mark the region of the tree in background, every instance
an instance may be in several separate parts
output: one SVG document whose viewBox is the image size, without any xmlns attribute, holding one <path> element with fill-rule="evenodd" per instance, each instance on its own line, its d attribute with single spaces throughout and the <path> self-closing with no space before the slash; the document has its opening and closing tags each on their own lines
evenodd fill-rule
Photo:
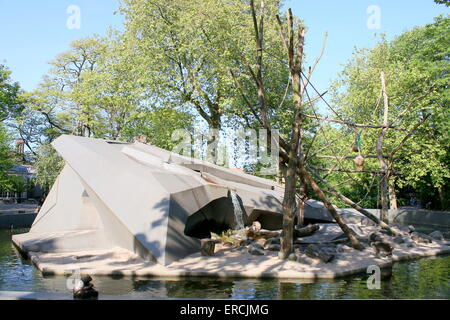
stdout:
<svg viewBox="0 0 450 320">
<path fill-rule="evenodd" d="M 148 135 L 148 140 L 161 147 L 169 147 L 168 135 L 178 128 L 189 128 L 192 116 L 187 112 L 171 107 L 158 105 L 157 102 L 151 101 L 145 94 L 146 89 L 136 78 L 128 55 L 133 50 L 128 50 L 119 37 L 111 33 L 107 38 L 92 37 L 72 42 L 70 50 L 59 55 L 51 62 L 52 68 L 44 78 L 38 89 L 25 95 L 27 109 L 16 120 L 16 125 L 24 139 L 29 142 L 32 150 L 41 145 L 52 141 L 61 134 L 70 134 L 114 140 L 131 141 L 138 135 Z M 164 134 L 155 132 L 153 128 L 161 126 L 164 121 L 167 130 Z M 162 118 L 163 113 L 166 117 Z"/>
<path fill-rule="evenodd" d="M 60 172 L 64 166 L 64 160 L 59 156 L 55 150 L 50 144 L 47 143 L 40 146 L 37 151 L 37 158 L 34 167 L 36 171 L 36 175 L 35 180 L 36 184 L 42 187 L 44 193 L 48 193 Z"/>
<path fill-rule="evenodd" d="M 12 124 L 17 130 L 33 154 L 37 156 L 36 165 L 38 180 L 45 188 L 49 188 L 62 167 L 56 164 L 58 158 L 50 143 L 61 134 L 69 134 L 113 140 L 132 141 L 139 136 L 145 136 L 148 142 L 170 150 L 175 142 L 171 140 L 172 133 L 177 129 L 192 129 L 192 114 L 174 106 L 160 105 L 145 94 L 146 89 L 134 74 L 130 57 L 132 53 L 115 33 L 111 32 L 107 38 L 91 37 L 72 42 L 69 50 L 57 56 L 51 63 L 52 68 L 44 78 L 37 90 L 24 94 L 25 108 Z"/>
<path fill-rule="evenodd" d="M 450 143 L 450 116 L 448 87 L 449 81 L 449 68 L 450 18 L 441 16 L 435 19 L 434 23 L 405 32 L 390 42 L 383 40 L 373 49 L 358 50 L 334 84 L 334 104 L 341 117 L 352 123 L 381 123 L 383 110 L 381 100 L 381 88 L 379 77 L 381 70 L 385 73 L 390 106 L 389 121 L 398 120 L 403 131 L 390 129 L 384 140 L 385 149 L 389 155 L 418 120 L 429 118 L 423 125 L 417 129 L 413 138 L 408 140 L 404 147 L 397 152 L 393 161 L 395 169 L 403 173 L 396 179 L 392 190 L 409 190 L 420 195 L 424 203 L 432 201 L 435 207 L 446 208 L 447 188 L 450 175 L 449 147 Z M 341 138 L 336 137 L 339 142 L 335 145 L 336 155 L 348 155 L 358 135 L 365 154 L 375 154 L 377 136 L 372 131 L 346 128 L 339 131 Z M 368 194 L 374 201 L 377 197 L 375 186 L 367 176 L 361 175 L 352 178 L 349 183 L 343 184 L 350 177 L 340 174 L 332 174 L 341 191 L 347 194 L 361 194 L 360 186 L 363 181 Z M 377 159 L 366 159 L 365 169 L 378 169 Z M 347 162 L 350 169 L 352 164 Z M 405 109 L 409 111 L 402 114 Z M 372 201 L 371 205 L 377 204 Z"/>
<path fill-rule="evenodd" d="M 445 4 L 447 7 L 450 6 L 450 0 L 434 0 L 435 3 L 440 4 Z"/>
<path fill-rule="evenodd" d="M 0 191 L 12 191 L 13 184 L 11 182 L 10 176 L 6 172 L 14 166 L 14 156 L 13 151 L 11 148 L 11 140 L 9 136 L 3 126 L 1 124 L 0 129 Z"/>
<path fill-rule="evenodd" d="M 248 64 L 256 64 L 259 58 L 254 55 L 254 38 L 252 16 L 245 1 L 192 0 L 171 1 L 126 0 L 120 10 L 125 16 L 125 41 L 133 54 L 130 67 L 145 85 L 148 94 L 160 104 L 167 106 L 177 105 L 185 109 L 193 109 L 206 123 L 209 128 L 221 130 L 226 120 L 227 125 L 233 122 L 250 126 L 259 125 L 253 114 L 248 112 L 247 106 L 238 90 L 233 90 L 234 82 L 229 69 L 233 69 L 236 75 L 241 77 L 244 90 L 254 86 L 251 76 L 245 72 L 246 68 L 242 60 L 243 55 L 249 58 Z M 287 61 L 283 51 L 282 43 L 278 40 L 278 27 L 274 18 L 279 12 L 282 2 L 278 0 L 265 1 L 265 15 L 269 18 L 264 27 L 267 37 L 265 48 L 267 54 L 263 57 L 265 64 L 273 66 L 264 70 L 267 74 L 267 108 L 273 111 L 279 103 L 278 97 L 283 96 L 288 80 L 288 72 L 284 67 Z M 249 102 L 253 107 L 259 102 L 256 97 Z"/>
<path fill-rule="evenodd" d="M 17 162 L 17 156 L 15 150 L 11 147 L 12 143 L 12 138 L 7 130 L 6 123 L 10 123 L 11 120 L 20 115 L 23 109 L 23 102 L 21 98 L 22 91 L 18 83 L 11 80 L 11 72 L 5 65 L 0 65 L 0 190 L 7 192 L 18 192 L 23 191 L 26 187 L 26 185 L 20 177 L 12 176 L 7 173 Z"/>
<path fill-rule="evenodd" d="M 20 96 L 21 90 L 19 84 L 16 82 L 12 82 L 10 77 L 11 73 L 6 66 L 0 64 L 0 122 L 3 122 L 16 116 L 22 111 L 23 105 Z"/>
</svg>

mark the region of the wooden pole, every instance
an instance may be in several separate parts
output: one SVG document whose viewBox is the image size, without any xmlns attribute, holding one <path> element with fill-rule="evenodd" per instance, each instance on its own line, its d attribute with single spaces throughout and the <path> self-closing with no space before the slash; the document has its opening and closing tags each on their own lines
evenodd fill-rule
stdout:
<svg viewBox="0 0 450 320">
<path fill-rule="evenodd" d="M 388 127 L 384 127 L 384 128 L 380 130 L 376 149 L 378 158 L 379 159 L 381 171 L 384 172 L 380 176 L 380 191 L 381 213 L 380 217 L 383 222 L 388 223 L 388 210 L 389 192 L 388 187 L 389 171 L 384 157 L 383 156 L 383 149 L 382 151 L 384 135 Z M 382 71 L 380 75 L 381 80 L 382 92 L 384 103 L 383 126 L 388 126 L 388 120 L 389 104 L 388 97 L 386 92 L 386 88 L 384 72 Z"/>
<path fill-rule="evenodd" d="M 399 234 L 395 230 L 391 229 L 389 225 L 379 219 L 368 211 L 363 208 L 336 190 L 326 181 L 320 177 L 320 175 L 315 172 L 310 170 L 313 176 L 320 182 L 325 185 L 326 189 L 324 191 L 340 199 L 345 203 L 349 205 L 376 223 L 382 228 L 388 231 L 393 234 L 397 235 Z"/>
<path fill-rule="evenodd" d="M 311 177 L 304 166 L 299 167 L 300 174 L 305 180 L 319 198 L 324 204 L 324 205 L 328 210 L 341 229 L 350 241 L 354 249 L 361 250 L 364 248 L 360 243 L 358 239 L 351 233 L 348 227 L 337 212 L 335 208 L 327 198 L 321 188 L 317 184 Z"/>
</svg>

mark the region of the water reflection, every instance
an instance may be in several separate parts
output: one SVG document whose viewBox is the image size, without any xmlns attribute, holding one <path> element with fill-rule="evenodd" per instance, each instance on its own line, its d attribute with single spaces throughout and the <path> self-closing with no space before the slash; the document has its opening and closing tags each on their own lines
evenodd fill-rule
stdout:
<svg viewBox="0 0 450 320">
<path fill-rule="evenodd" d="M 392 271 L 392 278 L 382 281 L 381 290 L 367 290 L 367 274 L 362 274 L 332 281 L 256 279 L 214 279 L 208 278 L 162 279 L 139 277 L 117 277 L 93 276 L 93 280 L 100 294 L 135 297 L 151 297 L 223 299 L 369 299 L 417 299 L 450 298 L 450 255 L 439 257 L 419 260 L 395 264 Z M 45 277 L 15 250 L 10 240 L 13 233 L 22 233 L 28 230 L 0 230 L 0 290 L 23 291 L 34 291 L 68 293 L 66 286 L 66 278 L 62 276 Z"/>
</svg>

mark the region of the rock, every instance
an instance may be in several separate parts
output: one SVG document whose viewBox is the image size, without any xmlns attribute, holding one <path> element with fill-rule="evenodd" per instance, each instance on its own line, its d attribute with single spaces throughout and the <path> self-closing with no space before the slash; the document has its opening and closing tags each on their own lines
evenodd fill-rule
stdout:
<svg viewBox="0 0 450 320">
<path fill-rule="evenodd" d="M 249 245 L 252 246 L 258 249 L 263 250 L 264 250 L 263 244 L 262 246 L 261 244 L 257 242 L 254 242 Z"/>
<path fill-rule="evenodd" d="M 257 239 L 254 243 L 260 245 L 262 249 L 263 248 L 264 248 L 266 244 L 267 240 L 263 238 L 261 238 Z"/>
<path fill-rule="evenodd" d="M 346 250 L 345 245 L 339 244 L 338 246 L 337 244 L 336 251 L 336 252 L 341 253 L 345 252 Z"/>
<path fill-rule="evenodd" d="M 297 262 L 300 263 L 308 265 L 314 265 L 320 263 L 320 260 L 318 259 L 311 258 L 304 254 L 299 254 L 297 258 Z"/>
<path fill-rule="evenodd" d="M 288 257 L 288 260 L 291 261 L 297 261 L 297 255 L 295 253 L 291 253 Z"/>
<path fill-rule="evenodd" d="M 373 232 L 371 233 L 370 233 L 368 237 L 368 241 L 369 243 L 377 241 L 381 241 L 383 240 L 383 236 L 379 233 L 377 232 Z"/>
<path fill-rule="evenodd" d="M 440 240 L 440 241 L 444 240 L 444 236 L 443 236 L 442 232 L 438 231 L 434 231 L 429 234 L 430 237 L 436 240 Z"/>
<path fill-rule="evenodd" d="M 312 235 L 315 232 L 320 229 L 320 226 L 317 224 L 311 224 L 305 227 L 299 227 L 295 226 L 294 229 L 294 237 L 296 238 L 308 236 Z"/>
<path fill-rule="evenodd" d="M 404 241 L 403 245 L 407 247 L 408 248 L 412 248 L 416 246 L 414 241 L 411 238 L 407 237 L 403 237 Z"/>
<path fill-rule="evenodd" d="M 377 226 L 377 224 L 373 221 L 370 219 L 366 217 L 362 217 L 360 223 L 361 226 Z"/>
<path fill-rule="evenodd" d="M 418 232 L 412 232 L 411 235 L 411 239 L 415 241 L 417 243 L 431 243 L 433 242 L 433 238 L 425 234 Z"/>
<path fill-rule="evenodd" d="M 306 248 L 305 253 L 308 256 L 312 258 L 317 258 L 326 263 L 330 262 L 334 259 L 335 255 L 325 248 L 321 247 L 318 245 L 311 244 Z"/>
<path fill-rule="evenodd" d="M 391 230 L 396 234 L 401 235 L 406 235 L 410 233 L 405 231 L 400 228 L 395 226 L 391 226 Z M 394 234 L 393 236 L 395 236 Z"/>
<path fill-rule="evenodd" d="M 207 238 L 209 239 L 201 239 L 200 241 L 201 249 L 200 247 L 201 255 L 204 256 L 212 256 L 214 255 L 215 247 L 215 241 L 211 239 Z"/>
<path fill-rule="evenodd" d="M 280 244 L 269 244 L 271 245 L 266 245 L 265 248 L 266 250 L 273 251 L 279 251 L 281 247 Z"/>
<path fill-rule="evenodd" d="M 258 245 L 254 243 L 255 244 L 251 244 L 248 249 L 248 253 L 252 255 L 265 255 L 264 250 L 258 246 Z"/>
<path fill-rule="evenodd" d="M 288 258 L 288 254 L 284 252 L 280 251 L 278 254 L 278 258 L 281 260 L 286 260 Z"/>
<path fill-rule="evenodd" d="M 392 224 L 391 227 L 400 231 L 403 233 L 409 234 L 415 231 L 415 227 L 411 225 L 407 226 L 395 224 Z"/>
<path fill-rule="evenodd" d="M 280 237 L 275 237 L 267 239 L 266 243 L 266 247 L 267 245 L 276 244 L 281 244 L 281 240 Z"/>
<path fill-rule="evenodd" d="M 346 239 L 345 235 L 340 228 L 338 224 L 334 223 L 319 223 L 320 229 L 315 232 L 311 235 L 306 237 L 298 238 L 294 240 L 294 243 L 299 244 L 306 243 L 304 244 L 321 243 L 328 242 L 338 240 Z"/>
<path fill-rule="evenodd" d="M 401 244 L 405 243 L 405 241 L 404 237 L 400 236 L 396 236 L 395 238 L 394 236 L 393 242 L 397 244 Z"/>
<path fill-rule="evenodd" d="M 74 299 L 96 299 L 98 296 L 98 291 L 94 289 L 93 283 L 89 283 L 93 280 L 92 279 L 89 275 L 82 275 L 80 279 L 82 283 L 82 287 L 74 288 L 73 291 L 73 295 Z"/>
</svg>

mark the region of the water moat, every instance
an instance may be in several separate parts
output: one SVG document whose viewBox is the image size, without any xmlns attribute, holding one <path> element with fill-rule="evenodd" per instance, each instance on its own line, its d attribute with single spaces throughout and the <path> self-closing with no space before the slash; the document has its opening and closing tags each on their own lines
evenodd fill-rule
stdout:
<svg viewBox="0 0 450 320">
<path fill-rule="evenodd" d="M 252 299 L 446 299 L 450 298 L 450 255 L 434 257 L 393 264 L 392 277 L 382 280 L 381 289 L 370 290 L 366 287 L 369 274 L 360 274 L 334 280 L 318 280 L 254 279 L 227 279 L 205 278 L 160 279 L 156 278 L 93 276 L 93 281 L 101 295 L 116 296 L 125 296 L 131 299 L 136 298 L 163 298 Z M 0 230 L 0 291 L 21 291 L 63 293 L 69 293 L 66 284 L 67 278 L 63 276 L 43 276 L 39 270 L 28 260 L 18 252 L 11 242 L 12 234 L 27 232 L 27 228 L 15 230 Z M 418 227 L 422 232 L 429 232 L 437 228 Z M 450 231 L 445 229 L 441 231 Z"/>
</svg>

